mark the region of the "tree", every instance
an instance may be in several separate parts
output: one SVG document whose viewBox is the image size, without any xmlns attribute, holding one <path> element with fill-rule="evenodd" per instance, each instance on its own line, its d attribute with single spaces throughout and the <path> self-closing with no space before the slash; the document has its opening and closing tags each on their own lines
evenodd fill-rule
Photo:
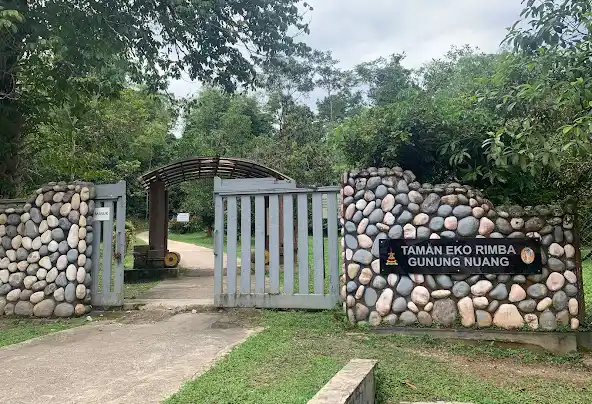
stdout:
<svg viewBox="0 0 592 404">
<path fill-rule="evenodd" d="M 522 20 L 516 22 L 508 34 L 507 41 L 515 46 L 515 52 L 507 55 L 506 60 L 492 76 L 478 96 L 481 104 L 495 105 L 503 121 L 488 136 L 484 143 L 485 151 L 496 171 L 503 175 L 491 176 L 492 181 L 503 181 L 510 176 L 521 175 L 525 186 L 540 178 L 561 175 L 567 162 L 579 161 L 590 153 L 590 133 L 592 129 L 592 79 L 589 73 L 592 67 L 592 45 L 591 40 L 592 18 L 590 13 L 592 6 L 587 0 L 538 1 L 528 0 L 522 14 Z"/>
<path fill-rule="evenodd" d="M 14 184 L 18 182 L 18 159 L 23 136 L 37 124 L 48 103 L 59 106 L 69 96 L 83 90 L 92 95 L 105 94 L 110 87 L 120 89 L 124 80 L 147 84 L 152 88 L 165 88 L 167 77 L 179 78 L 182 71 L 187 71 L 192 79 L 215 83 L 231 91 L 241 83 L 252 83 L 255 76 L 255 66 L 273 59 L 280 54 L 289 54 L 307 47 L 295 41 L 289 30 L 309 32 L 299 9 L 300 0 L 237 0 L 230 2 L 194 0 L 171 0 L 159 2 L 144 2 L 140 5 L 116 0 L 89 3 L 73 0 L 66 5 L 56 0 L 41 1 L 7 0 L 0 4 L 0 124 L 2 130 L 0 141 L 3 145 L 0 151 L 0 195 L 14 194 Z"/>
<path fill-rule="evenodd" d="M 401 63 L 405 56 L 404 54 L 392 54 L 387 58 L 381 57 L 371 62 L 363 63 L 355 67 L 355 71 L 361 84 L 368 86 L 368 91 L 367 95 L 374 105 L 379 106 L 386 105 L 404 97 L 408 90 L 414 87 L 411 75 L 411 70 L 404 68 Z"/>
<path fill-rule="evenodd" d="M 166 97 L 147 93 L 147 91 L 126 89 L 115 99 L 89 99 L 84 111 L 80 110 L 74 113 L 69 105 L 51 109 L 47 123 L 39 125 L 27 138 L 24 145 L 24 156 L 29 163 L 22 168 L 23 180 L 19 185 L 22 189 L 18 193 L 24 194 L 40 183 L 57 180 L 71 181 L 77 179 L 99 183 L 118 181 L 122 179 L 127 182 L 127 194 L 128 214 L 135 216 L 142 216 L 145 210 L 145 193 L 136 180 L 144 172 L 170 161 L 174 144 L 176 140 L 171 132 L 176 117 L 173 106 Z"/>
</svg>

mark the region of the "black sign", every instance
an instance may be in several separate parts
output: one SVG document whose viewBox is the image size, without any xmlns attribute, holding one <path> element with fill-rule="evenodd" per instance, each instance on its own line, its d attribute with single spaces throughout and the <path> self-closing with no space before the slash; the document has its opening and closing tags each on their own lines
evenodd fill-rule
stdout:
<svg viewBox="0 0 592 404">
<path fill-rule="evenodd" d="M 386 275 L 391 273 L 400 274 L 519 274 L 529 275 L 542 273 L 542 264 L 539 239 L 497 239 L 477 238 L 475 239 L 439 239 L 431 240 L 399 239 L 393 240 L 389 239 L 381 240 L 379 245 L 381 272 Z"/>
</svg>

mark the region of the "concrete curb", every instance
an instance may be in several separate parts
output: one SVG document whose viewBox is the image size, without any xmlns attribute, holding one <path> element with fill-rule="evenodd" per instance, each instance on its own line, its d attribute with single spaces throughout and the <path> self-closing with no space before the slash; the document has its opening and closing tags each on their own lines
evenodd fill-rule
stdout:
<svg viewBox="0 0 592 404">
<path fill-rule="evenodd" d="M 378 328 L 372 331 L 382 334 L 395 334 L 409 336 L 428 336 L 436 338 L 449 339 L 455 339 L 475 341 L 486 341 L 507 342 L 541 347 L 544 349 L 557 354 L 563 354 L 575 352 L 580 348 L 589 350 L 592 345 L 592 332 L 533 332 L 517 331 L 495 330 L 465 330 L 443 329 L 416 328 L 406 327 L 391 327 L 389 328 Z"/>
<path fill-rule="evenodd" d="M 375 401 L 375 385 L 374 374 L 377 364 L 377 360 L 352 359 L 349 363 L 340 370 L 312 399 L 308 401 L 308 404 L 373 404 Z"/>
</svg>

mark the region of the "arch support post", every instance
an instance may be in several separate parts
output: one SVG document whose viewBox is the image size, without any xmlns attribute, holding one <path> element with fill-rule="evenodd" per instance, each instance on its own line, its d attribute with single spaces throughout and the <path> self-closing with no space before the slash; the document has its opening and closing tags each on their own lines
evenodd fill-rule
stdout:
<svg viewBox="0 0 592 404">
<path fill-rule="evenodd" d="M 149 248 L 152 258 L 164 259 L 167 249 L 168 225 L 168 191 L 166 190 L 165 183 L 161 181 L 155 181 L 150 184 L 149 195 Z M 155 263 L 162 264 L 161 260 L 155 260 Z"/>
</svg>

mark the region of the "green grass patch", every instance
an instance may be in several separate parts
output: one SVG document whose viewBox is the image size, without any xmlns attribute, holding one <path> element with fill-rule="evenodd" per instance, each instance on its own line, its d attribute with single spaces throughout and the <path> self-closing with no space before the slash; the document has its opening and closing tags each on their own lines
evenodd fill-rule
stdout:
<svg viewBox="0 0 592 404">
<path fill-rule="evenodd" d="M 131 282 L 126 282 L 124 285 L 124 299 L 134 299 L 141 298 L 141 295 L 148 291 L 160 283 L 160 280 L 145 279 L 141 279 Z"/>
<path fill-rule="evenodd" d="M 135 299 L 141 297 L 141 295 L 149 290 L 155 286 L 160 282 L 160 279 L 138 279 L 140 280 L 128 281 L 124 283 L 124 299 Z M 133 268 L 134 263 L 133 256 L 133 247 L 136 245 L 148 245 L 145 241 L 141 239 L 136 237 L 134 240 L 133 245 L 126 251 L 126 255 L 124 261 L 124 268 Z"/>
<path fill-rule="evenodd" d="M 213 248 L 214 242 L 212 236 L 208 236 L 207 232 L 189 233 L 183 234 L 173 233 L 169 232 L 168 239 L 170 240 L 188 243 L 208 248 Z"/>
<path fill-rule="evenodd" d="M 588 259 L 582 263 L 582 270 L 583 284 L 585 304 L 586 316 L 586 320 L 584 325 L 592 326 L 592 259 Z"/>
<path fill-rule="evenodd" d="M 0 320 L 0 347 L 22 342 L 37 337 L 60 331 L 82 325 L 87 320 L 80 318 L 53 320 L 31 319 L 20 318 L 15 319 L 4 318 Z"/>
<path fill-rule="evenodd" d="M 305 403 L 338 371 L 352 358 L 378 359 L 379 363 L 377 374 L 378 403 L 408 401 L 458 401 L 478 403 L 523 403 L 592 402 L 592 391 L 585 386 L 591 381 L 572 380 L 566 372 L 582 372 L 579 356 L 558 357 L 548 354 L 524 356 L 521 350 L 492 348 L 490 344 L 477 345 L 451 344 L 429 338 L 418 338 L 376 334 L 352 329 L 343 324 L 341 312 L 282 312 L 264 311 L 259 322 L 266 330 L 251 337 L 210 370 L 197 379 L 186 383 L 179 392 L 166 400 L 167 404 L 197 403 Z M 545 363 L 544 371 L 538 372 L 515 371 L 516 367 L 526 369 L 532 361 Z M 570 365 L 557 365 L 565 361 Z"/>
</svg>

